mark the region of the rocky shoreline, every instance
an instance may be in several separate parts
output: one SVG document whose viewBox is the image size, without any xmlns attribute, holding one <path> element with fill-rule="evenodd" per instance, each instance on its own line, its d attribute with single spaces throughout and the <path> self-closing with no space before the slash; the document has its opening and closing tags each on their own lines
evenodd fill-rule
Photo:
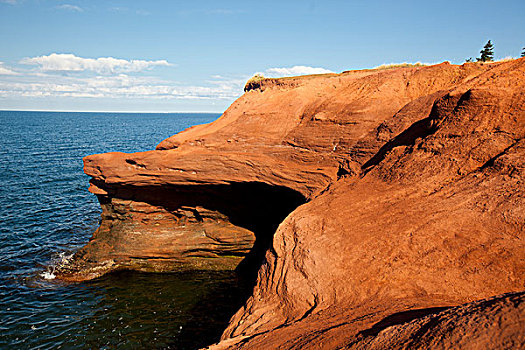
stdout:
<svg viewBox="0 0 525 350">
<path fill-rule="evenodd" d="M 90 280 L 114 270 L 173 271 L 184 269 L 243 269 L 258 273 L 252 296 L 231 320 L 220 342 L 210 348 L 354 349 L 431 348 L 517 348 L 525 346 L 525 322 L 524 311 L 525 269 L 523 236 L 525 228 L 525 58 L 499 63 L 440 64 L 435 66 L 355 71 L 315 76 L 262 80 L 247 86 L 246 91 L 217 121 L 188 129 L 161 142 L 156 150 L 131 154 L 109 153 L 85 157 L 84 170 L 91 178 L 90 191 L 97 196 L 102 208 L 101 224 L 88 244 L 56 273 L 59 278 L 72 281 Z"/>
</svg>

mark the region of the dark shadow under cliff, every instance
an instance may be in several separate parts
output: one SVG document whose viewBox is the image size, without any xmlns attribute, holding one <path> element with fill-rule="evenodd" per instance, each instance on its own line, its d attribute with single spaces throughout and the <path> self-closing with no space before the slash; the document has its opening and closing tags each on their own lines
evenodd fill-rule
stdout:
<svg viewBox="0 0 525 350">
<path fill-rule="evenodd" d="M 300 205 L 306 202 L 305 197 L 298 192 L 282 186 L 274 186 L 258 182 L 245 182 L 226 185 L 161 186 L 151 187 L 122 187 L 112 190 L 112 197 L 138 202 L 142 202 L 165 209 L 170 212 L 175 212 L 180 209 L 193 210 L 196 220 L 204 220 L 200 216 L 198 208 L 204 208 L 209 211 L 215 211 L 225 216 L 232 224 L 252 231 L 256 237 L 254 246 L 239 265 L 237 269 L 244 277 L 254 281 L 256 273 L 261 264 L 265 254 L 272 242 L 273 236 L 277 228 L 287 215 Z M 98 196 L 102 204 L 108 201 L 108 197 Z"/>
</svg>

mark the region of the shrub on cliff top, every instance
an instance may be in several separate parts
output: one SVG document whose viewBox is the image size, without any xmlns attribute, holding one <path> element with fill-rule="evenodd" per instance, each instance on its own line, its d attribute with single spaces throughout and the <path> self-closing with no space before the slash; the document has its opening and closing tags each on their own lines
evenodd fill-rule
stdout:
<svg viewBox="0 0 525 350">
<path fill-rule="evenodd" d="M 256 74 L 250 78 L 246 83 L 244 89 L 245 92 L 255 88 L 258 87 L 259 83 L 266 78 L 261 74 Z"/>
<path fill-rule="evenodd" d="M 400 68 L 417 67 L 428 66 L 429 64 L 419 62 L 413 63 L 409 63 L 406 62 L 402 63 L 397 63 L 385 64 L 378 66 L 372 69 L 380 70 L 385 69 Z"/>
</svg>

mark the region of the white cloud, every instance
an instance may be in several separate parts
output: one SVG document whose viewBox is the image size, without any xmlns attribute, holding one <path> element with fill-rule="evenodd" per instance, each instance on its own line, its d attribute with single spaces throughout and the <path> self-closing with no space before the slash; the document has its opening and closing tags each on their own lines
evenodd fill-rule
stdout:
<svg viewBox="0 0 525 350">
<path fill-rule="evenodd" d="M 36 100 L 48 98 L 83 98 L 127 101 L 166 100 L 192 100 L 227 101 L 231 101 L 241 96 L 246 79 L 242 77 L 226 77 L 218 75 L 214 75 L 207 81 L 191 84 L 164 79 L 150 75 L 135 74 L 155 67 L 171 65 L 165 60 L 154 61 L 117 59 L 112 57 L 90 58 L 84 58 L 69 54 L 54 54 L 43 56 L 22 59 L 20 63 L 39 66 L 37 70 L 30 67 L 21 67 L 15 72 L 0 63 L 0 73 L 7 72 L 0 77 L 0 98 L 7 100 Z"/>
<path fill-rule="evenodd" d="M 300 66 L 294 66 L 287 68 L 286 67 L 280 68 L 269 68 L 262 74 L 267 77 L 278 77 L 291 76 L 304 75 L 317 74 L 334 73 L 327 69 L 322 68 L 318 67 Z"/>
<path fill-rule="evenodd" d="M 75 12 L 81 12 L 85 11 L 80 7 L 75 5 L 68 4 L 65 4 L 61 5 L 55 7 L 58 9 L 65 10 Z"/>
<path fill-rule="evenodd" d="M 109 10 L 114 12 L 125 13 L 129 11 L 129 8 L 125 7 L 113 7 L 109 8 Z"/>
<path fill-rule="evenodd" d="M 180 85 L 174 82 L 160 80 L 152 77 L 139 77 L 122 74 L 111 76 L 99 76 L 83 78 L 42 73 L 29 76 L 14 77 L 10 80 L 0 80 L 0 97 L 30 97 L 34 98 L 47 97 L 101 98 L 116 99 L 140 99 L 193 100 L 233 100 L 242 94 L 243 81 L 232 81 L 208 82 L 208 86 Z"/>
<path fill-rule="evenodd" d="M 129 8 L 127 7 L 112 7 L 108 9 L 110 11 L 123 14 L 127 14 L 131 13 Z M 148 11 L 141 9 L 139 9 L 134 11 L 135 14 L 141 16 L 148 16 L 152 14 Z"/>
<path fill-rule="evenodd" d="M 0 62 L 0 75 L 18 75 L 18 73 L 10 69 L 5 67 L 3 62 Z"/>
<path fill-rule="evenodd" d="M 195 15 L 205 14 L 208 15 L 223 15 L 225 16 L 237 14 L 246 13 L 246 11 L 241 9 L 230 9 L 220 8 L 217 8 L 213 9 L 197 9 L 178 11 L 177 14 L 182 16 Z"/>
<path fill-rule="evenodd" d="M 206 13 L 209 14 L 225 15 L 229 15 L 243 13 L 246 11 L 237 9 L 236 10 L 230 9 L 216 8 L 218 9 L 207 10 Z"/>
<path fill-rule="evenodd" d="M 165 60 L 148 61 L 144 60 L 131 60 L 119 59 L 111 57 L 89 58 L 84 58 L 76 56 L 72 54 L 61 54 L 53 53 L 49 55 L 23 59 L 19 63 L 31 65 L 39 65 L 43 71 L 67 71 L 72 72 L 93 71 L 99 74 L 111 74 L 133 72 L 137 72 L 150 69 L 156 66 L 168 66 L 172 65 Z"/>
</svg>

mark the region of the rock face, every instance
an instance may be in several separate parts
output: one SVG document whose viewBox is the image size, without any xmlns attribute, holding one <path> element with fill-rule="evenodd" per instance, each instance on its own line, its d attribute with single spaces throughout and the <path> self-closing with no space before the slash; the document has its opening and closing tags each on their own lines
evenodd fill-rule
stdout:
<svg viewBox="0 0 525 350">
<path fill-rule="evenodd" d="M 263 80 L 246 87 L 247 91 L 214 123 L 193 127 L 164 141 L 153 151 L 130 154 L 112 153 L 85 157 L 85 172 L 92 177 L 90 191 L 97 195 L 103 208 L 102 223 L 89 244 L 80 251 L 59 277 L 72 280 L 90 279 L 117 268 L 160 271 L 184 268 L 235 268 L 240 262 L 260 268 L 252 296 L 233 317 L 220 343 L 211 348 L 412 348 L 499 347 L 523 343 L 523 294 L 512 294 L 439 312 L 449 307 L 525 289 L 525 185 L 525 58 L 503 63 L 453 65 L 345 72 L 341 74 Z M 460 334 L 477 335 L 463 339 Z"/>
<path fill-rule="evenodd" d="M 447 349 L 473 348 L 482 349 L 522 349 L 525 345 L 525 317 L 525 293 L 513 293 L 471 303 L 440 312 L 437 312 L 439 308 L 414 310 L 392 315 L 368 329 L 361 331 L 355 339 L 344 345 L 348 349 L 368 349 L 372 350 L 404 348 Z M 428 312 L 429 316 L 423 316 Z"/>
</svg>

